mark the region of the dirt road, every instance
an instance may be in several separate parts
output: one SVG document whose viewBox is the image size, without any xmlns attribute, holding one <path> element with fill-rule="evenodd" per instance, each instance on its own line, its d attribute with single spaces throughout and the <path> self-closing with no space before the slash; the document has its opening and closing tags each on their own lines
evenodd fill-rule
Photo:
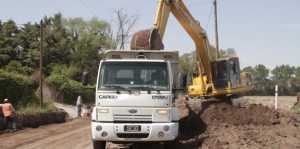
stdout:
<svg viewBox="0 0 300 149">
<path fill-rule="evenodd" d="M 56 148 L 59 149 L 68 148 L 79 149 L 88 148 L 92 148 L 92 145 L 90 133 L 90 118 L 78 118 L 66 123 L 58 124 L 53 124 L 45 126 L 42 126 L 36 129 L 27 129 L 21 130 L 15 133 L 11 133 L 2 135 L 0 135 L 1 144 L 0 142 L 0 148 L 5 149 L 14 149 L 21 148 L 39 149 L 43 148 L 44 149 L 52 149 Z"/>
<path fill-rule="evenodd" d="M 250 104 L 257 103 L 245 108 L 238 109 L 223 103 L 218 104 L 214 103 L 208 104 L 205 109 L 197 113 L 190 110 L 183 100 L 177 101 L 177 106 L 180 108 L 181 118 L 180 122 L 181 132 L 180 140 L 177 144 L 178 147 L 184 149 L 211 148 L 286 148 L 295 149 L 300 147 L 300 115 L 290 115 L 287 111 L 296 101 L 296 97 L 281 97 L 281 109 L 285 108 L 284 112 L 277 112 L 265 106 L 259 105 L 260 103 L 272 106 L 273 97 L 247 97 Z M 11 149 L 19 148 L 34 149 L 51 149 L 55 148 L 60 149 L 91 149 L 92 145 L 90 131 L 90 118 L 76 118 L 66 123 L 46 125 L 35 129 L 24 129 L 17 132 L 0 135 L 0 148 Z M 109 143 L 106 148 L 145 148 L 145 145 L 140 146 L 122 146 Z M 162 146 L 154 146 L 146 145 L 149 148 L 159 148 Z"/>
</svg>

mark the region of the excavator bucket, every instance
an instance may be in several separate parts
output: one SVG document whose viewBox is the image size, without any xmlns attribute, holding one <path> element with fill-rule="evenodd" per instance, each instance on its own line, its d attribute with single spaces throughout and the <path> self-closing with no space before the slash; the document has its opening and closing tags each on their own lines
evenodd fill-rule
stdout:
<svg viewBox="0 0 300 149">
<path fill-rule="evenodd" d="M 162 50 L 164 49 L 164 45 L 163 44 L 159 33 L 157 29 L 155 28 L 151 28 L 153 29 L 148 29 L 139 31 L 135 33 L 134 34 L 131 41 L 131 50 Z"/>
</svg>

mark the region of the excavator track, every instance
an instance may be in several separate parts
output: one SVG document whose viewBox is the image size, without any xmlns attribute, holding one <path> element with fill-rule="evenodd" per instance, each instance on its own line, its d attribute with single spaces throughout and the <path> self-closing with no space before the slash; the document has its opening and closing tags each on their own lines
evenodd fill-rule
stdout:
<svg viewBox="0 0 300 149">
<path fill-rule="evenodd" d="M 207 108 L 209 106 L 216 103 L 226 103 L 236 108 L 245 108 L 247 105 L 248 104 L 246 100 L 243 96 L 239 96 L 235 95 L 233 96 L 213 97 L 209 98 L 193 97 L 186 97 L 186 99 L 185 103 L 189 110 L 195 112 L 193 113 L 198 113 L 203 110 Z"/>
</svg>

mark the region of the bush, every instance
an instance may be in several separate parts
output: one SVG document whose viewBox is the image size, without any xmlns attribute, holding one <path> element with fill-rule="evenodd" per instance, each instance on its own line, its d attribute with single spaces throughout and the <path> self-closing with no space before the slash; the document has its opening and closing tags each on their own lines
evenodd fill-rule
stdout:
<svg viewBox="0 0 300 149">
<path fill-rule="evenodd" d="M 80 76 L 81 73 L 80 72 L 76 66 L 71 66 L 67 67 L 67 65 L 64 65 L 56 64 L 52 66 L 51 67 L 52 71 L 51 74 L 59 74 L 67 77 L 68 78 L 72 79 L 73 80 L 77 80 L 79 81 L 81 77 Z"/>
<path fill-rule="evenodd" d="M 72 92 L 72 90 L 76 90 L 81 89 L 84 87 L 79 82 L 72 80 L 63 75 L 58 74 L 54 74 L 52 75 L 51 75 L 47 78 L 46 78 L 45 82 L 50 85 L 51 85 L 57 88 L 60 93 L 64 94 Z"/>
<path fill-rule="evenodd" d="M 8 72 L 1 70 L 0 71 L 0 99 L 8 98 L 12 103 L 14 105 L 25 105 L 28 103 L 37 101 L 37 99 L 34 93 L 38 86 L 33 80 L 28 77 L 13 73 Z M 4 102 L 2 101 L 0 101 L 0 102 Z"/>
<path fill-rule="evenodd" d="M 11 60 L 7 66 L 5 66 L 5 71 L 9 72 L 14 73 L 25 75 L 29 75 L 33 73 L 35 70 L 33 68 L 27 67 L 22 67 L 20 62 L 16 61 L 17 60 L 12 60 L 12 62 Z"/>
<path fill-rule="evenodd" d="M 40 107 L 40 104 L 37 102 L 30 103 L 26 105 L 19 105 L 17 108 L 17 112 L 21 114 L 34 114 L 45 113 L 58 111 L 59 110 L 55 107 L 54 102 L 50 101 L 46 101 L 48 102 L 44 102 L 43 107 Z"/>
</svg>

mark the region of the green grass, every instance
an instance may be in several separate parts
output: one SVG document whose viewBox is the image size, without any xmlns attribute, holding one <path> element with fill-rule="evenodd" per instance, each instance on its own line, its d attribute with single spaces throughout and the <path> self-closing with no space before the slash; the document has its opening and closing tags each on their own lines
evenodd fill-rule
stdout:
<svg viewBox="0 0 300 149">
<path fill-rule="evenodd" d="M 55 107 L 54 102 L 50 101 L 47 101 L 46 103 L 45 101 L 43 107 L 39 107 L 41 106 L 37 103 L 35 103 L 29 104 L 25 106 L 21 106 L 17 107 L 16 111 L 17 113 L 26 114 L 31 114 L 44 113 L 57 111 L 57 108 Z"/>
</svg>

